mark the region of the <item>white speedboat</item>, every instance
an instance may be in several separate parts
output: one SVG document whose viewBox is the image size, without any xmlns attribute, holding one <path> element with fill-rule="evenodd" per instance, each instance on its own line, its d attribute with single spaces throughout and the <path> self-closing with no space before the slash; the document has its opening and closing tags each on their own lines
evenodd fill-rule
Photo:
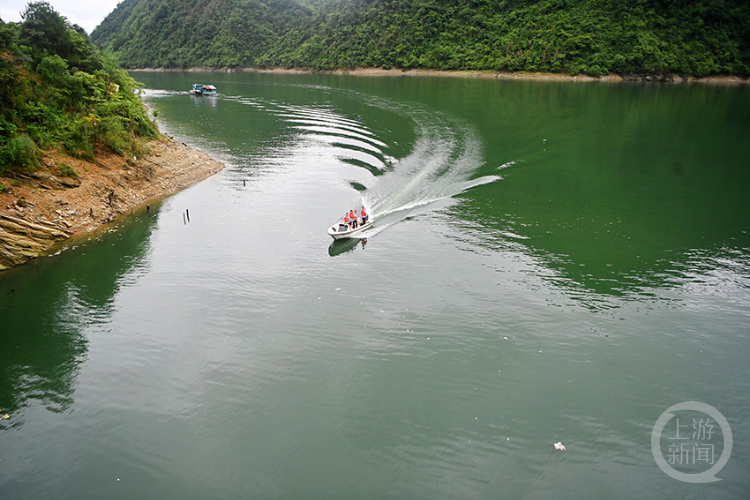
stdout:
<svg viewBox="0 0 750 500">
<path fill-rule="evenodd" d="M 347 224 L 345 224 L 342 218 L 334 224 L 328 229 L 328 233 L 334 240 L 338 240 L 346 238 L 358 238 L 365 231 L 370 228 L 374 223 L 369 218 L 367 223 L 360 225 L 354 228 L 350 228 Z M 361 218 L 357 220 L 361 222 Z"/>
</svg>

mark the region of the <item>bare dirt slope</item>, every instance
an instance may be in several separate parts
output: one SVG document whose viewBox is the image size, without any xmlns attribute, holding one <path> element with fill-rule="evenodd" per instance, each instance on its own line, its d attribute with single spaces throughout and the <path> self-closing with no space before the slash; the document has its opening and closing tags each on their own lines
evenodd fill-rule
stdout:
<svg viewBox="0 0 750 500">
<path fill-rule="evenodd" d="M 174 140 L 150 142 L 147 154 L 141 158 L 125 158 L 112 154 L 99 155 L 94 163 L 72 158 L 54 150 L 46 152 L 44 159 L 45 168 L 26 176 L 0 180 L 7 189 L 0 196 L 0 271 L 15 266 L 48 252 L 55 243 L 76 235 L 91 232 L 138 206 L 175 193 L 224 169 L 223 164 L 204 153 Z M 60 175 L 67 169 L 63 164 L 76 171 L 77 178 Z"/>
</svg>

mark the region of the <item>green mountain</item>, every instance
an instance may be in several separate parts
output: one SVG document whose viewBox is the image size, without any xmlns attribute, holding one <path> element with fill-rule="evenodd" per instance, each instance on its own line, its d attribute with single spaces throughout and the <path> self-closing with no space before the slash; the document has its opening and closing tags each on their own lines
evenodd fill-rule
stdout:
<svg viewBox="0 0 750 500">
<path fill-rule="evenodd" d="M 298 0 L 214 0 L 201 4 L 180 0 L 124 0 L 92 34 L 92 40 L 102 48 L 111 49 L 124 67 L 270 67 L 328 69 L 365 67 L 580 73 L 595 75 L 636 73 L 645 74 L 675 73 L 699 76 L 714 74 L 750 75 L 750 3 L 745 0 L 330 0 L 311 3 Z"/>
<path fill-rule="evenodd" d="M 123 0 L 92 34 L 92 39 L 98 46 L 113 51 L 122 65 L 127 68 L 150 67 L 180 68 L 197 66 L 208 67 L 222 67 L 255 66 L 271 45 L 290 29 L 312 18 L 312 8 L 297 0 L 213 0 L 202 2 L 182 0 Z"/>
</svg>

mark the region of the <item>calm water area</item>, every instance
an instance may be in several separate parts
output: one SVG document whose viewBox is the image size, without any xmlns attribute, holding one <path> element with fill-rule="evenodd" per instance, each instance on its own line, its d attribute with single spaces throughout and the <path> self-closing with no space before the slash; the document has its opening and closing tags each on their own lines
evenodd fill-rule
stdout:
<svg viewBox="0 0 750 500">
<path fill-rule="evenodd" d="M 144 101 L 157 112 L 161 130 L 224 161 L 228 167 L 218 175 L 125 218 L 93 236 L 67 245 L 61 253 L 0 274 L 0 416 L 0 489 L 1 499 L 583 499 L 628 498 L 747 499 L 750 487 L 750 87 L 736 86 L 510 81 L 464 78 L 194 73 L 133 73 L 144 86 Z M 651 442 L 657 420 L 669 407 L 689 400 L 711 405 L 726 418 L 734 444 L 714 483 L 678 481 L 660 468 Z M 675 440 L 692 438 L 693 456 L 681 449 L 672 469 L 690 475 L 706 470 L 729 452 L 726 430 L 718 425 L 696 438 L 697 413 L 682 413 L 668 422 L 655 444 L 666 459 Z M 376 222 L 365 239 L 333 243 L 326 231 L 344 212 L 364 204 Z M 187 92 L 194 82 L 217 85 L 217 97 L 192 97 Z M 697 444 L 716 455 L 697 454 Z"/>
</svg>

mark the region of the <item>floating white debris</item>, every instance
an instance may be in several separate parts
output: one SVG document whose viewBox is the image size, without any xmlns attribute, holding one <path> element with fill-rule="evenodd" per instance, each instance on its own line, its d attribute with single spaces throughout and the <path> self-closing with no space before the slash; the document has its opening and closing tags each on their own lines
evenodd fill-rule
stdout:
<svg viewBox="0 0 750 500">
<path fill-rule="evenodd" d="M 554 446 L 555 450 L 559 451 L 563 451 L 567 449 L 566 448 L 561 442 L 558 442 L 554 444 Z"/>
</svg>

